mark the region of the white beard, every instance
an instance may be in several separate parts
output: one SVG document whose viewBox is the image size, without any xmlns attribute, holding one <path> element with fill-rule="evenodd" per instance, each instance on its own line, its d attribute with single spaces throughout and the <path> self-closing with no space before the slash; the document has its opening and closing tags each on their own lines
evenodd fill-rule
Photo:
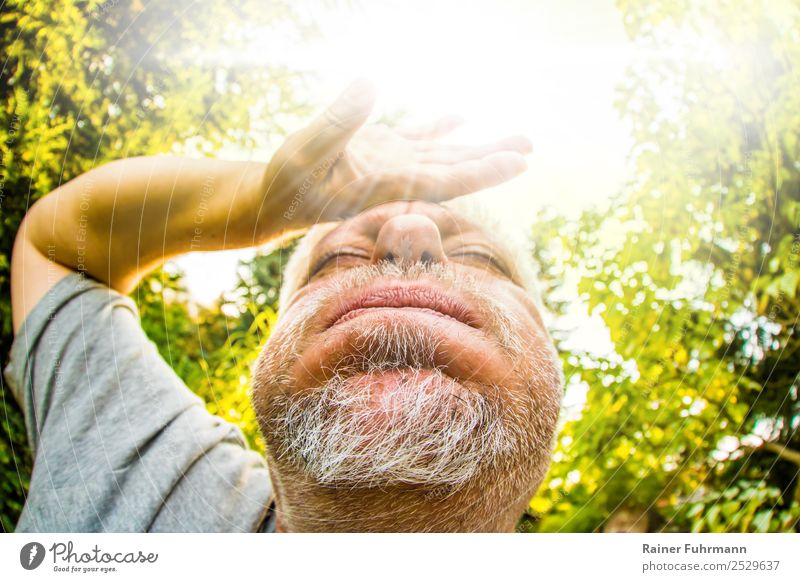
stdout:
<svg viewBox="0 0 800 582">
<path fill-rule="evenodd" d="M 299 468 L 309 479 L 321 485 L 353 488 L 420 484 L 440 495 L 448 495 L 475 478 L 476 474 L 503 467 L 502 474 L 525 458 L 546 469 L 560 401 L 560 372 L 555 366 L 554 352 L 532 354 L 522 346 L 515 324 L 493 300 L 480 295 L 480 286 L 439 266 L 416 266 L 405 269 L 392 265 L 356 269 L 345 274 L 339 284 L 316 297 L 281 331 L 282 339 L 269 342 L 254 370 L 254 399 L 268 448 L 276 461 Z M 288 370 L 299 355 L 299 342 L 307 325 L 314 321 L 321 308 L 343 292 L 384 275 L 439 280 L 478 298 L 502 346 L 531 387 L 521 395 L 500 387 L 456 382 L 433 365 L 437 339 L 424 327 L 382 326 L 362 332 L 351 356 L 333 369 L 333 377 L 322 385 L 299 390 L 292 385 Z M 371 380 L 388 371 L 399 376 L 384 394 Z"/>
<path fill-rule="evenodd" d="M 321 387 L 287 397 L 277 397 L 273 403 L 271 426 L 274 430 L 273 442 L 278 441 L 278 458 L 304 461 L 305 474 L 321 485 L 360 487 L 421 484 L 450 493 L 474 477 L 480 469 L 493 465 L 496 460 L 518 448 L 520 438 L 505 424 L 497 399 L 464 388 L 439 370 L 422 372 L 412 369 L 401 369 L 400 377 L 386 394 L 377 393 L 367 375 L 356 378 L 336 376 Z"/>
</svg>

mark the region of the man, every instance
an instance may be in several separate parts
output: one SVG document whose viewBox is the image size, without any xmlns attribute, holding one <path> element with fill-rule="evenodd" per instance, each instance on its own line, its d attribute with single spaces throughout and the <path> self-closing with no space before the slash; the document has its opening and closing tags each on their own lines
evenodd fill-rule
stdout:
<svg viewBox="0 0 800 582">
<path fill-rule="evenodd" d="M 291 136 L 268 164 L 158 158 L 126 159 L 99 167 L 61 187 L 35 204 L 20 227 L 12 259 L 12 293 L 15 339 L 5 376 L 24 409 L 35 462 L 30 491 L 18 531 L 511 531 L 545 473 L 560 402 L 561 383 L 556 357 L 529 285 L 516 260 L 484 228 L 435 203 L 504 181 L 524 170 L 528 141 L 512 137 L 484 147 L 446 146 L 432 140 L 453 126 L 448 119 L 432 128 L 406 133 L 364 125 L 374 101 L 371 85 L 359 81 L 305 129 Z M 314 225 L 287 268 L 278 322 L 253 371 L 253 401 L 267 445 L 266 460 L 246 449 L 239 429 L 206 412 L 202 402 L 184 386 L 140 330 L 135 307 L 126 296 L 145 273 L 180 253 L 253 246 Z"/>
</svg>

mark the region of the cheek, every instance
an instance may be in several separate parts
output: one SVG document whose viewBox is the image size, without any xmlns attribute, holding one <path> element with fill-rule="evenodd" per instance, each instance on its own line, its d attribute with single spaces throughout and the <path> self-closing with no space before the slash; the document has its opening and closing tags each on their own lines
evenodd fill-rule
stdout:
<svg viewBox="0 0 800 582">
<path fill-rule="evenodd" d="M 321 284 L 312 284 L 303 288 L 302 292 L 294 296 L 287 308 L 280 310 L 278 320 L 271 332 L 268 341 L 268 345 L 273 342 L 280 344 L 287 342 L 296 342 L 314 332 L 320 327 L 319 323 L 322 319 L 318 316 L 324 307 L 326 302 L 330 301 L 330 294 Z"/>
<path fill-rule="evenodd" d="M 287 369 L 297 357 L 298 353 L 302 350 L 302 346 L 306 344 L 310 333 L 307 328 L 301 325 L 297 325 L 298 321 L 286 319 L 278 323 L 272 331 L 262 351 L 261 358 L 268 367 L 278 373 Z"/>
<path fill-rule="evenodd" d="M 537 345 L 543 342 L 549 344 L 553 343 L 546 328 L 541 313 L 528 292 L 515 285 L 507 285 L 497 285 L 492 291 L 498 302 L 505 306 L 505 310 L 517 323 L 519 334 Z"/>
<path fill-rule="evenodd" d="M 305 299 L 294 302 L 284 313 L 283 311 L 272 330 L 260 354 L 254 371 L 260 376 L 264 383 L 272 383 L 276 377 L 284 375 L 291 366 L 302 346 L 307 342 L 307 338 L 314 332 L 308 320 L 313 320 L 313 313 L 309 317 L 310 307 Z"/>
<path fill-rule="evenodd" d="M 533 387 L 542 392 L 555 393 L 559 392 L 561 385 L 560 361 L 552 339 L 544 326 L 538 308 L 522 289 L 516 287 L 509 289 L 504 286 L 496 286 L 491 292 L 498 303 L 505 306 L 504 313 L 508 316 L 508 320 L 513 329 L 512 335 L 518 340 L 518 353 L 512 354 L 513 366 L 512 372 L 518 380 L 515 384 L 526 390 Z"/>
</svg>

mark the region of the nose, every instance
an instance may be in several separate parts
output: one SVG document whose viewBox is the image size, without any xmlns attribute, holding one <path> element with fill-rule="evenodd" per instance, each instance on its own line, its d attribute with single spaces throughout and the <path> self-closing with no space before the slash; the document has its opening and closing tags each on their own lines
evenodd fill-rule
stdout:
<svg viewBox="0 0 800 582">
<path fill-rule="evenodd" d="M 425 263 L 440 262 L 445 262 L 446 259 L 438 226 L 427 216 L 416 214 L 403 214 L 392 217 L 384 223 L 379 232 L 372 258 L 373 262 L 384 261 L 421 262 Z"/>
</svg>

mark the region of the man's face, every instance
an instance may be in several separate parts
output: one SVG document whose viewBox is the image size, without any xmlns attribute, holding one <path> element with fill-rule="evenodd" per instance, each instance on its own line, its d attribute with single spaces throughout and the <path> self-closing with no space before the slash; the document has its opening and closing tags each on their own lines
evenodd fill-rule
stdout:
<svg viewBox="0 0 800 582">
<path fill-rule="evenodd" d="M 520 496 L 532 494 L 546 470 L 560 402 L 561 384 L 556 355 L 535 303 L 523 286 L 510 254 L 478 226 L 437 205 L 418 202 L 393 202 L 376 207 L 338 225 L 313 247 L 307 274 L 290 298 L 255 368 L 253 399 L 267 442 L 267 451 L 274 471 L 291 471 L 321 485 L 356 487 L 422 487 L 448 494 L 468 484 L 492 480 Z"/>
</svg>

